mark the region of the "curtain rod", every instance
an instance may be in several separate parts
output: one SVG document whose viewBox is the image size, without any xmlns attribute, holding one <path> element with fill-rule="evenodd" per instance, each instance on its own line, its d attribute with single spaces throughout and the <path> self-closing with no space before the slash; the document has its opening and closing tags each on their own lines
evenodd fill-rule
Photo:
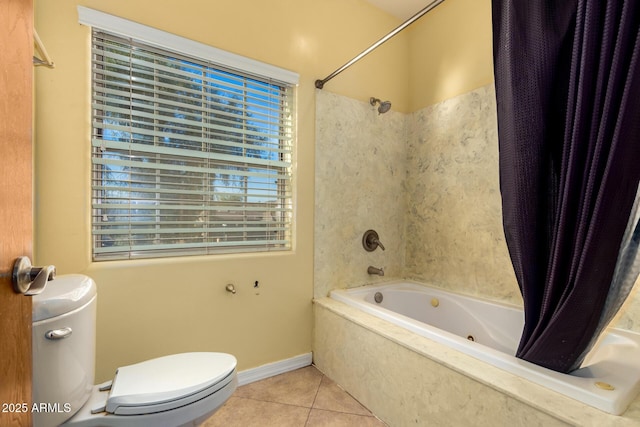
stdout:
<svg viewBox="0 0 640 427">
<path fill-rule="evenodd" d="M 417 20 L 444 1 L 445 0 L 434 0 L 425 7 L 410 18 L 364 51 L 326 77 L 325 79 L 315 81 L 315 87 L 319 89 L 323 89 L 324 84 L 342 72 L 384 43 L 408 26 Z"/>
</svg>

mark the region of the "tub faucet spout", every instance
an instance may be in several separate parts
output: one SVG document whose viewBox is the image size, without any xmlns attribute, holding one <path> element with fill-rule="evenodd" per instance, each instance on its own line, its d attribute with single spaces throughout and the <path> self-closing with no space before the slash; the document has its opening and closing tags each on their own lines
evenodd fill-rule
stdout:
<svg viewBox="0 0 640 427">
<path fill-rule="evenodd" d="M 384 267 L 378 268 L 371 266 L 369 266 L 367 270 L 367 273 L 371 275 L 375 275 L 384 276 Z"/>
</svg>

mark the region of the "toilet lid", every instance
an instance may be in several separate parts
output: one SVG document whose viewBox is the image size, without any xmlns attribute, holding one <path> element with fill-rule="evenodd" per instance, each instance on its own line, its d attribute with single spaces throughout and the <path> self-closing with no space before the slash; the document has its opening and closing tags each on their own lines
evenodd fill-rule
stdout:
<svg viewBox="0 0 640 427">
<path fill-rule="evenodd" d="M 122 367 L 117 370 L 106 405 L 106 412 L 123 415 L 136 415 L 173 409 L 204 397 L 220 388 L 227 382 L 231 380 L 231 374 L 235 369 L 237 362 L 234 356 L 223 353 L 198 352 L 177 354 L 158 358 L 132 365 Z"/>
</svg>

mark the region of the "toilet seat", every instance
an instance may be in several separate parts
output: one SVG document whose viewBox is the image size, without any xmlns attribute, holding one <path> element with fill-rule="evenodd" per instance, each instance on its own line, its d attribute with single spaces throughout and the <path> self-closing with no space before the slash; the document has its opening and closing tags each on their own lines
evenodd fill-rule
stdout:
<svg viewBox="0 0 640 427">
<path fill-rule="evenodd" d="M 166 411 L 190 404 L 219 390 L 233 380 L 237 361 L 231 354 L 205 352 L 207 353 L 185 353 L 166 356 L 119 368 L 116 373 L 104 409 L 107 413 L 118 415 L 142 415 Z"/>
</svg>

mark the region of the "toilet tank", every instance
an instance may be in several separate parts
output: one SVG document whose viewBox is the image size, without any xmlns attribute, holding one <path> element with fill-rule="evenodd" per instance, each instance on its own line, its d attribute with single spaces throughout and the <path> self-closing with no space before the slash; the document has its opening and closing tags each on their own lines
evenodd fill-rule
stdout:
<svg viewBox="0 0 640 427">
<path fill-rule="evenodd" d="M 32 327 L 33 359 L 33 399 L 32 414 L 35 427 L 57 426 L 76 413 L 89 398 L 94 381 L 95 354 L 96 306 L 97 295 L 95 282 L 89 277 L 82 275 L 62 275 L 47 284 L 43 293 L 33 296 Z"/>
</svg>

